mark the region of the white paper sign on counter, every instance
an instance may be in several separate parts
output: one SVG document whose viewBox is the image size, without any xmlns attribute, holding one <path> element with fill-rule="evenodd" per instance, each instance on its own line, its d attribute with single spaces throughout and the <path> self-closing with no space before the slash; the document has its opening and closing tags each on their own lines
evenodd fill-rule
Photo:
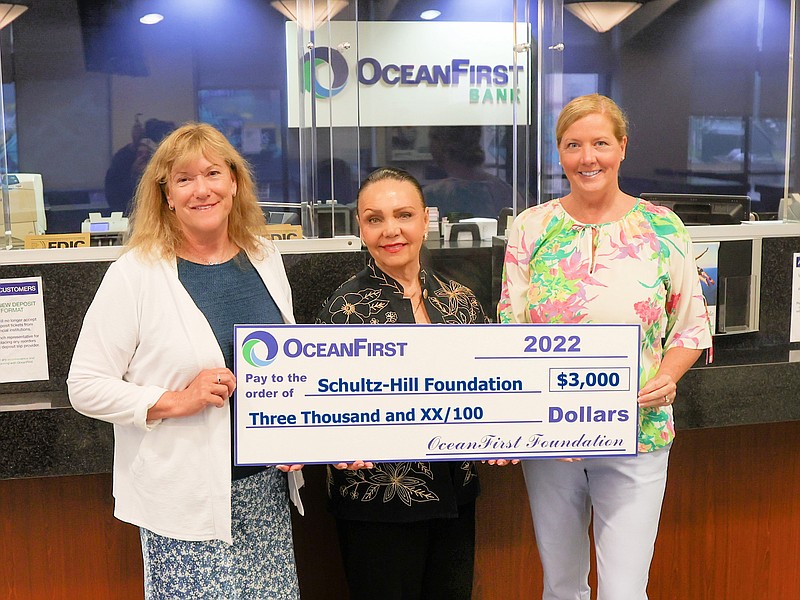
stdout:
<svg viewBox="0 0 800 600">
<path fill-rule="evenodd" d="M 0 383 L 42 380 L 48 380 L 49 376 L 43 294 L 41 276 L 24 278 L 0 279 Z"/>
</svg>

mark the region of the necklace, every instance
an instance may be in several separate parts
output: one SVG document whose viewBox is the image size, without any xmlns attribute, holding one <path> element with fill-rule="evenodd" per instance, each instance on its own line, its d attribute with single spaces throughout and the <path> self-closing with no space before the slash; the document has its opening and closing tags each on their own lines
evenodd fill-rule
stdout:
<svg viewBox="0 0 800 600">
<path fill-rule="evenodd" d="M 205 258 L 194 252 L 184 252 L 183 257 L 192 262 L 210 266 L 223 264 L 232 258 L 231 254 L 232 250 L 231 248 L 226 248 L 223 252 L 219 253 L 213 258 Z M 239 252 L 239 248 L 235 247 L 234 257 Z"/>
<path fill-rule="evenodd" d="M 418 291 L 413 293 L 409 296 L 405 296 L 403 297 L 409 299 L 412 305 L 412 309 L 414 313 L 418 312 L 422 308 L 423 300 L 426 295 L 423 291 Z M 419 298 L 418 299 L 415 306 L 415 299 Z"/>
<path fill-rule="evenodd" d="M 225 255 L 218 259 L 213 259 L 203 260 L 202 263 L 208 266 L 213 266 L 222 264 L 228 261 L 229 259 L 225 257 Z"/>
</svg>

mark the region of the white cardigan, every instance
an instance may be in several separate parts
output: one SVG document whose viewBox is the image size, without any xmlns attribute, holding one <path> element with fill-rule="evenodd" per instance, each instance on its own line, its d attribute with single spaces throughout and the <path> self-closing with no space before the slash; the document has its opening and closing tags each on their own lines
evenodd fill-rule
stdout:
<svg viewBox="0 0 800 600">
<path fill-rule="evenodd" d="M 82 414 L 113 423 L 115 436 L 114 477 L 115 517 L 167 537 L 185 540 L 221 540 L 231 543 L 231 461 L 230 410 L 227 403 L 222 408 L 210 407 L 190 417 L 146 421 L 147 412 L 167 390 L 183 390 L 202 369 L 225 368 L 223 356 L 210 325 L 178 279 L 176 260 L 145 260 L 137 250 L 128 251 L 110 266 L 84 319 L 67 380 L 71 404 Z M 291 291 L 280 254 L 271 242 L 264 240 L 265 256 L 260 260 L 249 257 L 278 307 L 285 323 L 293 323 Z M 302 514 L 298 491 L 303 482 L 300 471 L 289 475 L 290 495 Z M 236 291 L 220 289 L 218 293 L 235 295 Z"/>
</svg>

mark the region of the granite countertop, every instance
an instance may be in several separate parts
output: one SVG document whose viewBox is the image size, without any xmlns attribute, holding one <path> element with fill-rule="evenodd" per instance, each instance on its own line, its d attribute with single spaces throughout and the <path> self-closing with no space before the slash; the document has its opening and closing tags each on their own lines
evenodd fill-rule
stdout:
<svg viewBox="0 0 800 600">
<path fill-rule="evenodd" d="M 51 391 L 49 392 L 41 392 L 9 393 L 0 395 L 0 412 L 11 411 L 42 410 L 47 409 L 71 408 L 66 391 L 58 392 Z"/>
<path fill-rule="evenodd" d="M 800 362 L 778 362 L 762 364 L 716 366 L 690 369 L 678 383 L 678 395 L 675 405 L 676 429 L 693 429 L 800 420 L 800 395 L 796 392 L 800 384 Z"/>
<path fill-rule="evenodd" d="M 0 456 L 4 457 L 0 463 L 0 479 L 28 477 L 60 476 L 110 472 L 113 454 L 113 430 L 110 424 L 83 416 L 72 408 L 65 392 L 29 392 L 18 394 L 4 394 L 0 407 Z"/>
<path fill-rule="evenodd" d="M 42 382 L 0 383 L 0 479 L 87 474 L 110 471 L 113 457 L 113 426 L 78 414 L 69 404 L 64 383 L 83 316 L 109 263 L 102 261 L 64 264 L 0 265 L 0 278 L 41 275 L 44 282 L 50 379 Z M 792 362 L 790 357 L 800 349 L 800 344 L 789 343 L 793 253 L 800 250 L 800 237 L 788 237 L 764 241 L 760 303 L 761 322 L 758 332 L 715 338 L 716 362 L 709 366 L 699 363 L 681 379 L 675 409 L 677 430 L 800 420 L 800 362 Z M 364 267 L 366 254 L 362 251 L 288 255 L 283 258 L 293 292 L 297 322 L 311 323 L 325 298 L 345 280 Z M 430 248 L 436 269 L 473 288 L 487 308 L 498 295 L 503 244 L 488 242 L 461 243 L 456 251 L 436 242 Z"/>
<path fill-rule="evenodd" d="M 113 453 L 113 432 L 110 424 L 85 417 L 71 408 L 65 392 L 29 392 L 3 395 L 0 410 L 0 457 L 0 479 L 28 477 L 57 476 L 110 472 Z M 800 378 L 800 361 L 752 365 L 738 365 L 696 368 L 689 371 L 679 383 L 678 397 L 674 406 L 677 430 L 683 430 L 800 420 L 800 396 L 796 392 Z"/>
</svg>

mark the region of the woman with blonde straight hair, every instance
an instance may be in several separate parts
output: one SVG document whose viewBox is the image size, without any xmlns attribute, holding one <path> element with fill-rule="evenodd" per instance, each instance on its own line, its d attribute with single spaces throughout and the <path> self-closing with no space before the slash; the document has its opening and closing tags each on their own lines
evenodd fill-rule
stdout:
<svg viewBox="0 0 800 600">
<path fill-rule="evenodd" d="M 523 463 L 539 553 L 544 570 L 544 600 L 590 599 L 590 522 L 593 529 L 597 564 L 598 600 L 647 600 L 646 590 L 666 482 L 668 457 L 675 434 L 672 406 L 678 396 L 678 381 L 711 342 L 709 321 L 697 273 L 690 236 L 680 219 L 671 211 L 622 192 L 617 176 L 627 151 L 627 122 L 619 107 L 609 98 L 593 93 L 570 101 L 562 110 L 555 129 L 561 166 L 570 184 L 569 194 L 526 210 L 516 218 L 508 236 L 498 314 L 501 323 L 588 323 L 637 324 L 641 329 L 637 411 L 623 418 L 638 421 L 638 455 L 630 456 L 527 460 Z"/>
</svg>

